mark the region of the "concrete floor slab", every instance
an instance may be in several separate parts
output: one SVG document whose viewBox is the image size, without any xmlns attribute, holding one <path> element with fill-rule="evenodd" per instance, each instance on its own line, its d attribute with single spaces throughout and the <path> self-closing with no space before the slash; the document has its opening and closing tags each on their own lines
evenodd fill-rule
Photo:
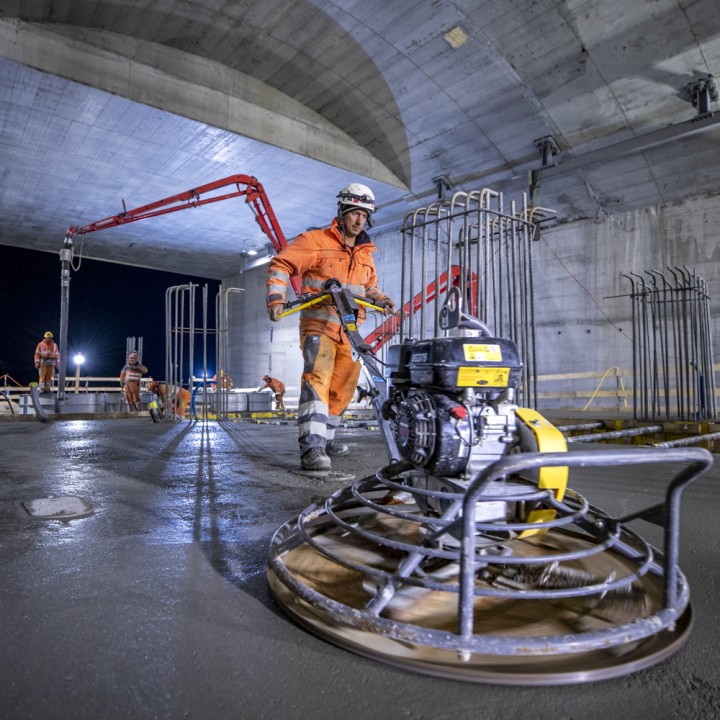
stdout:
<svg viewBox="0 0 720 720">
<path fill-rule="evenodd" d="M 295 426 L 288 424 L 157 424 L 141 417 L 128 419 L 0 424 L 3 472 L 0 484 L 0 653 L 0 718 L 31 720 L 149 718 L 257 719 L 272 718 L 368 720 L 386 718 L 477 720 L 484 718 L 580 718 L 637 717 L 710 719 L 720 716 L 720 612 L 718 608 L 718 467 L 685 490 L 680 564 L 690 584 L 696 624 L 687 644 L 667 661 L 646 670 L 612 681 L 557 687 L 514 687 L 472 684 L 424 676 L 366 659 L 327 643 L 292 623 L 270 596 L 265 575 L 267 549 L 274 530 L 310 503 L 377 469 L 386 456 L 379 432 L 361 428 L 340 430 L 338 437 L 350 446 L 349 454 L 334 459 L 334 474 L 324 479 L 299 472 Z M 638 468 L 623 470 L 596 469 L 571 478 L 571 485 L 596 505 L 617 516 L 662 500 L 667 474 Z M 39 520 L 28 515 L 21 503 L 27 498 L 71 495 L 87 498 L 96 512 L 77 520 Z M 640 521 L 635 528 L 656 545 L 663 541 L 660 528 Z"/>
</svg>

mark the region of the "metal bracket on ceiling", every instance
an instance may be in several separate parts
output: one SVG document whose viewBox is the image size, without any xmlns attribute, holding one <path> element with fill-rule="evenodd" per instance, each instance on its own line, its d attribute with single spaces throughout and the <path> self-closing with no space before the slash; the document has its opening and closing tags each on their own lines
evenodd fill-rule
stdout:
<svg viewBox="0 0 720 720">
<path fill-rule="evenodd" d="M 690 83 L 686 87 L 686 94 L 691 103 L 697 110 L 696 120 L 704 119 L 713 116 L 713 112 L 710 108 L 711 102 L 718 100 L 720 96 L 716 82 L 711 74 L 707 74 L 704 78 L 701 78 Z"/>
<path fill-rule="evenodd" d="M 542 163 L 542 167 L 546 167 L 553 164 L 553 157 L 559 153 L 559 148 L 554 140 L 553 136 L 546 136 L 535 141 L 535 147 L 539 149 L 541 153 Z"/>
<path fill-rule="evenodd" d="M 533 203 L 538 203 L 541 179 L 547 178 L 577 170 L 583 170 L 595 164 L 612 161 L 630 154 L 642 152 L 720 125 L 720 116 L 715 116 L 710 109 L 710 103 L 720 98 L 717 85 L 712 75 L 708 75 L 686 85 L 683 96 L 697 108 L 697 115 L 692 119 L 673 125 L 659 128 L 644 135 L 629 138 L 610 146 L 602 147 L 577 155 L 571 155 L 554 161 L 553 156 L 560 152 L 552 137 L 547 136 L 535 141 L 535 145 L 542 153 L 542 166 L 530 170 L 529 190 Z"/>
<path fill-rule="evenodd" d="M 444 200 L 446 192 L 452 189 L 454 186 L 450 181 L 445 175 L 440 175 L 431 179 L 437 190 L 437 200 Z"/>
<path fill-rule="evenodd" d="M 530 171 L 530 191 L 533 198 L 537 192 L 541 178 L 547 178 L 577 170 L 583 170 L 595 164 L 613 161 L 624 156 L 641 152 L 720 126 L 720 116 L 709 111 L 709 101 L 718 98 L 718 90 L 710 75 L 708 78 L 697 83 L 698 114 L 694 118 L 673 125 L 662 127 L 648 133 L 621 141 L 613 145 L 598 148 L 582 154 L 568 156 L 548 165 L 543 162 L 542 166 Z"/>
</svg>

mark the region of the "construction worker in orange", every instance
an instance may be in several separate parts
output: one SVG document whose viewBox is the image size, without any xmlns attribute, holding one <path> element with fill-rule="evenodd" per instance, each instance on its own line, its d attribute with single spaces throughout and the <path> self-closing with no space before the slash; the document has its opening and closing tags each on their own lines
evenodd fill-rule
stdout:
<svg viewBox="0 0 720 720">
<path fill-rule="evenodd" d="M 177 387 L 172 394 L 170 405 L 170 412 L 178 418 L 184 418 L 187 406 L 191 399 L 191 395 L 189 391 L 181 387 Z M 168 394 L 167 385 L 155 381 L 151 381 L 148 386 L 148 390 L 158 396 L 159 400 L 166 412 L 167 412 L 168 405 L 166 397 Z"/>
<path fill-rule="evenodd" d="M 337 194 L 337 214 L 327 228 L 309 230 L 299 235 L 277 255 L 271 259 L 268 269 L 266 305 L 271 321 L 278 322 L 283 309 L 290 277 L 301 275 L 301 294 L 323 292 L 327 280 L 337 279 L 342 287 L 384 309 L 384 313 L 392 314 L 395 309 L 393 302 L 380 291 L 372 254 L 377 250 L 365 229 L 366 225 L 370 228 L 376 200 L 370 188 L 358 183 L 350 183 Z M 331 466 L 330 456 L 348 453 L 348 446 L 334 440 L 341 417 L 354 395 L 361 367 L 360 360 L 353 360 L 351 347 L 332 304 L 324 302 L 306 306 L 300 313 L 300 341 L 304 366 L 301 382 L 298 416 L 299 442 L 302 468 L 306 470 L 329 470 Z M 357 325 L 365 319 L 365 307 L 360 307 Z"/>
<path fill-rule="evenodd" d="M 222 389 L 229 390 L 232 388 L 233 384 L 232 378 L 221 370 L 220 373 L 220 378 L 218 383 L 218 374 L 216 373 L 213 377 L 211 381 L 211 390 L 217 390 L 218 384 Z"/>
<path fill-rule="evenodd" d="M 279 380 L 268 375 L 264 375 L 263 380 L 264 384 L 258 389 L 258 392 L 268 388 L 274 393 L 275 409 L 283 412 L 286 410 L 283 397 L 285 393 L 285 384 Z"/>
<path fill-rule="evenodd" d="M 138 412 L 141 410 L 140 392 L 140 382 L 142 375 L 148 372 L 148 368 L 140 363 L 138 353 L 134 351 L 129 353 L 127 360 L 120 373 L 120 378 L 126 403 L 130 412 Z"/>
<path fill-rule="evenodd" d="M 59 365 L 60 357 L 59 349 L 54 340 L 52 332 L 47 331 L 35 349 L 34 360 L 35 367 L 39 372 L 39 392 L 52 392 L 52 388 L 55 372 L 55 368 Z"/>
</svg>

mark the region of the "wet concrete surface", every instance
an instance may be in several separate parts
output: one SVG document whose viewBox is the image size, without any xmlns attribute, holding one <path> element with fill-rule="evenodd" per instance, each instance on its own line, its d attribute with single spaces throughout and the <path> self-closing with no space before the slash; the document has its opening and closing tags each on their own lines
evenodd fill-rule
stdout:
<svg viewBox="0 0 720 720">
<path fill-rule="evenodd" d="M 554 718 L 559 720 L 621 717 L 720 718 L 719 506 L 718 465 L 684 492 L 680 564 L 690 583 L 696 625 L 682 650 L 656 666 L 617 679 L 578 685 L 523 687 L 476 684 L 424 676 L 361 657 L 325 642 L 294 624 L 270 597 L 264 572 L 272 532 L 310 503 L 377 469 L 387 458 L 379 432 L 365 428 L 341 429 L 338 437 L 350 445 L 350 454 L 334 459 L 332 474 L 322 479 L 299 471 L 295 426 L 288 424 L 153 424 L 148 417 L 109 420 L 1 423 L 2 477 L 0 484 L 0 719 L 25 720 L 144 718 L 280 718 L 411 719 Z M 636 467 L 621 471 L 604 469 L 580 472 L 570 485 L 616 517 L 662 500 L 668 474 Z M 93 505 L 92 515 L 74 521 L 31 518 L 22 502 L 51 496 L 79 496 Z M 632 527 L 658 545 L 662 540 L 660 528 L 638 521 Z"/>
</svg>

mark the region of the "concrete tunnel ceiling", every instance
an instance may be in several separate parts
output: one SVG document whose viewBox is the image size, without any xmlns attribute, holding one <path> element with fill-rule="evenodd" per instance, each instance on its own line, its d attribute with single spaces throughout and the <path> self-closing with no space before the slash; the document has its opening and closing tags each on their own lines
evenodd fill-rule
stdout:
<svg viewBox="0 0 720 720">
<path fill-rule="evenodd" d="M 528 189 L 528 172 L 540 166 L 539 139 L 549 137 L 557 145 L 552 162 L 575 161 L 572 172 L 548 173 L 536 187 L 538 203 L 556 209 L 561 222 L 651 206 L 695 195 L 720 192 L 720 158 L 716 118 L 662 142 L 618 154 L 602 151 L 696 119 L 689 89 L 720 67 L 720 18 L 713 0 L 658 0 L 629 4 L 619 0 L 560 3 L 550 0 L 430 2 L 346 2 L 298 0 L 258 2 L 171 0 L 116 2 L 21 1 L 0 6 L 0 144 L 0 243 L 58 252 L 66 227 L 85 224 L 134 207 L 237 173 L 255 175 L 265 187 L 286 236 L 328 221 L 337 190 L 350 179 L 360 179 L 375 188 L 379 203 L 377 230 L 397 228 L 405 214 L 437 198 L 436 177 L 445 176 L 456 191 L 491 187 L 516 195 Z M 219 278 L 239 266 L 239 254 L 267 242 L 247 210 L 232 201 L 85 236 L 85 256 Z M 592 150 L 598 154 L 592 163 L 581 162 Z"/>
</svg>

